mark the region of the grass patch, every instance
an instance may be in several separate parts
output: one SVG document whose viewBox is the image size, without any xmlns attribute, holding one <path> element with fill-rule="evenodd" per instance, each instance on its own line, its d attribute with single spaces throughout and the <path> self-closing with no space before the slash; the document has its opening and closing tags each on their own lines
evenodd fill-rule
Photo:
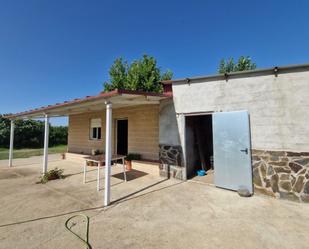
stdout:
<svg viewBox="0 0 309 249">
<path fill-rule="evenodd" d="M 38 156 L 43 155 L 43 148 L 39 148 L 37 149 L 14 149 L 13 154 L 13 158 L 27 158 L 33 156 Z M 67 150 L 67 145 L 56 145 L 58 146 L 50 147 L 48 151 L 49 153 L 50 154 L 65 153 Z M 9 155 L 9 149 L 5 148 L 0 148 L 0 160 L 7 159 L 8 159 Z"/>
</svg>

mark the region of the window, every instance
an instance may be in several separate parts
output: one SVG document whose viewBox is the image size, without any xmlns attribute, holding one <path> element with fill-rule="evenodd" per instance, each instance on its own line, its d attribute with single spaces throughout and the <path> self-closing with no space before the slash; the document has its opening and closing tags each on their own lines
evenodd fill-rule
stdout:
<svg viewBox="0 0 309 249">
<path fill-rule="evenodd" d="M 94 139 L 98 140 L 101 139 L 101 119 L 97 118 L 99 119 L 91 119 L 90 126 L 90 139 Z"/>
</svg>

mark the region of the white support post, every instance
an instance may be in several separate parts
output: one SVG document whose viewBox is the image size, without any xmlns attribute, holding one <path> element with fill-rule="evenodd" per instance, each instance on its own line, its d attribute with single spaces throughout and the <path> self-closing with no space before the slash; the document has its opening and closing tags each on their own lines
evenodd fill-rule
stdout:
<svg viewBox="0 0 309 249">
<path fill-rule="evenodd" d="M 12 167 L 13 153 L 14 137 L 14 120 L 11 120 L 10 133 L 10 141 L 9 156 L 9 167 Z"/>
<path fill-rule="evenodd" d="M 110 203 L 110 183 L 111 165 L 111 145 L 112 139 L 111 141 L 112 127 L 112 105 L 110 102 L 106 102 L 106 136 L 105 155 L 105 187 L 104 202 L 104 206 L 108 206 Z"/>
<path fill-rule="evenodd" d="M 49 119 L 48 115 L 45 115 L 45 124 L 44 141 L 44 147 L 43 164 L 43 172 L 41 173 L 45 174 L 47 172 L 48 168 L 48 152 L 49 136 Z"/>
<path fill-rule="evenodd" d="M 84 167 L 84 172 L 83 179 L 83 183 L 86 184 L 86 180 L 87 166 L 87 160 L 85 160 Z"/>
<path fill-rule="evenodd" d="M 126 159 L 122 158 L 122 165 L 123 169 L 124 177 L 125 182 L 127 182 L 126 171 L 125 160 Z"/>
<path fill-rule="evenodd" d="M 97 191 L 100 191 L 100 162 L 98 162 L 97 169 Z"/>
</svg>

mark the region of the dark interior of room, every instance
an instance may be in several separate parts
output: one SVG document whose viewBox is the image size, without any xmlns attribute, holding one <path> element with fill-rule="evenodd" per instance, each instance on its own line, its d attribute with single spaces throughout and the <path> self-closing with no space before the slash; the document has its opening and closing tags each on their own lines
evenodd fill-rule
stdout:
<svg viewBox="0 0 309 249">
<path fill-rule="evenodd" d="M 187 177 L 191 178 L 197 175 L 197 171 L 203 169 L 207 171 L 213 169 L 213 145 L 212 122 L 212 115 L 200 115 L 196 116 L 186 116 L 186 145 L 187 167 Z"/>
</svg>

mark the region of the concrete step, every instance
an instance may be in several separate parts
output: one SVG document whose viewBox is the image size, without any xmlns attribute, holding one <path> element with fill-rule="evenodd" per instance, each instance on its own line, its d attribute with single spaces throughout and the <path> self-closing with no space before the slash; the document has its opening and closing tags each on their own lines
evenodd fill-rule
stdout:
<svg viewBox="0 0 309 249">
<path fill-rule="evenodd" d="M 66 153 L 65 156 L 66 160 L 77 162 L 84 162 L 84 158 L 90 155 L 79 154 L 75 153 Z"/>
<path fill-rule="evenodd" d="M 152 175 L 159 175 L 159 163 L 155 162 L 143 161 L 137 161 L 133 160 L 132 163 L 132 168 L 137 170 L 145 172 Z"/>
</svg>

